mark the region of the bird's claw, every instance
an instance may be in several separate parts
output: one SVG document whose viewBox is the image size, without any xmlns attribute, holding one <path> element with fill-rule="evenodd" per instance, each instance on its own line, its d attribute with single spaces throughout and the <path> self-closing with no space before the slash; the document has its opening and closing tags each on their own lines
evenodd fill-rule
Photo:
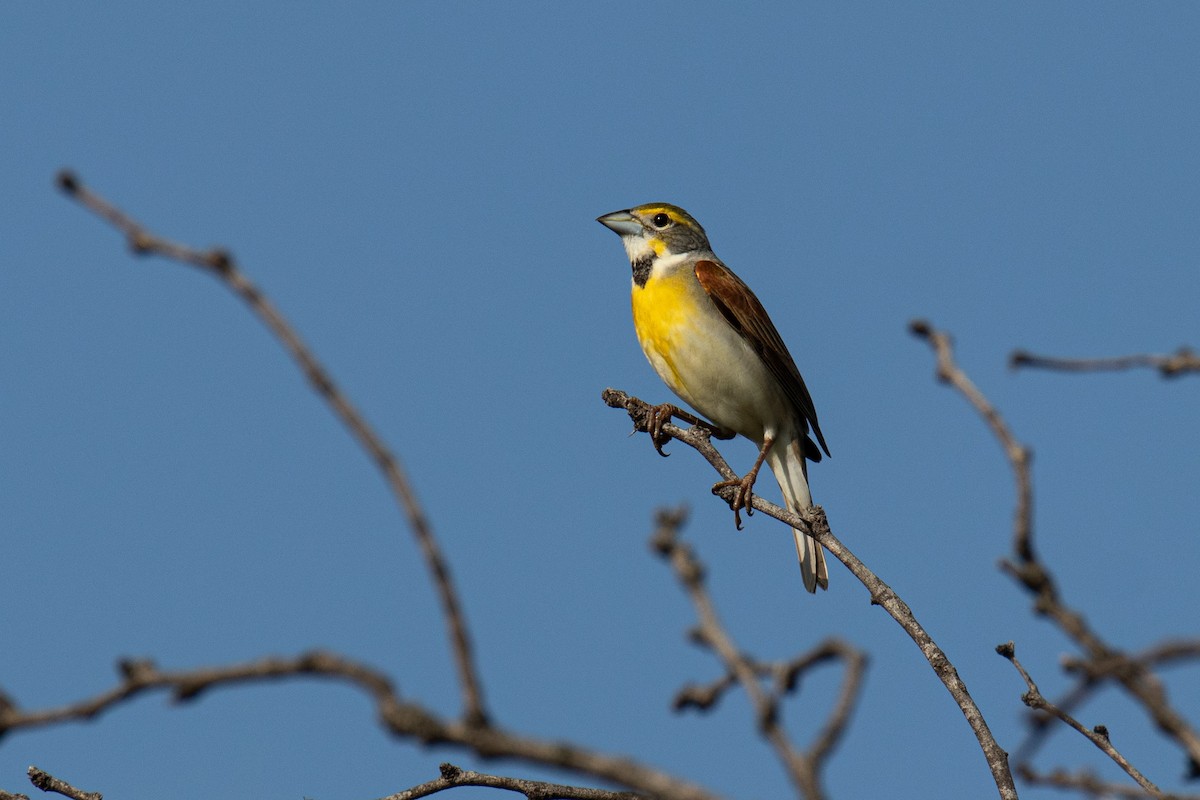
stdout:
<svg viewBox="0 0 1200 800">
<path fill-rule="evenodd" d="M 720 427 L 698 417 L 670 403 L 664 403 L 649 407 L 646 427 L 656 451 L 664 457 L 670 456 L 661 449 L 672 438 L 663 431 L 664 426 L 671 422 L 672 418 L 676 418 L 704 431 L 714 438 L 721 440 L 727 440 L 736 437 L 736 432 Z"/>
<path fill-rule="evenodd" d="M 757 469 L 743 477 L 717 482 L 712 488 L 713 494 L 720 494 L 721 490 L 732 487 L 736 490 L 729 502 L 730 507 L 733 511 L 735 516 L 735 525 L 738 531 L 743 529 L 740 513 L 742 509 L 746 510 L 747 516 L 751 516 L 753 512 L 752 502 L 753 496 L 752 489 L 756 479 Z"/>
<path fill-rule="evenodd" d="M 653 446 L 660 456 L 667 457 L 671 455 L 664 452 L 662 447 L 672 438 L 663 432 L 663 427 L 671 421 L 672 417 L 680 410 L 671 404 L 665 403 L 650 407 L 647 423 L 647 431 L 652 441 Z"/>
</svg>

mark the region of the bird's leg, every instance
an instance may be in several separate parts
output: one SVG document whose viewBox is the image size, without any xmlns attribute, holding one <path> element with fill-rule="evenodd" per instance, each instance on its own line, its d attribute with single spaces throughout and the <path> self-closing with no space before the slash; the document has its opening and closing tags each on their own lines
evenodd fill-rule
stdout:
<svg viewBox="0 0 1200 800">
<path fill-rule="evenodd" d="M 735 524 L 738 530 L 742 529 L 740 510 L 744 508 L 747 512 L 747 516 L 752 515 L 753 511 L 751 504 L 753 487 L 759 471 L 765 460 L 766 455 L 774 441 L 773 437 L 765 437 L 757 458 L 752 468 L 744 477 L 727 480 L 716 483 L 712 489 L 714 494 L 727 487 L 735 487 L 736 491 L 730 502 L 730 506 L 735 515 Z"/>
</svg>

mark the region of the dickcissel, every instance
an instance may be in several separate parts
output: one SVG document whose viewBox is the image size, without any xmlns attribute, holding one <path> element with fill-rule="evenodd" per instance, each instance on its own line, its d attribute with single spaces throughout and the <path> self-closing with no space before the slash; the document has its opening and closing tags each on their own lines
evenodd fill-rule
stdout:
<svg viewBox="0 0 1200 800">
<path fill-rule="evenodd" d="M 736 487 L 732 508 L 750 510 L 751 491 L 759 469 L 766 462 L 777 479 L 788 509 L 799 512 L 812 506 L 805 460 L 817 462 L 829 451 L 819 426 L 813 402 L 799 371 L 767 312 L 752 291 L 713 252 L 703 227 L 683 209 L 670 204 L 652 203 L 598 217 L 598 221 L 620 236 L 632 265 L 632 309 L 636 333 L 647 359 L 670 389 L 721 431 L 739 434 L 759 445 L 759 454 L 750 472 L 742 479 L 716 484 Z M 810 593 L 828 586 L 828 573 L 822 548 L 801 530 L 792 531 L 805 587 Z M 668 416 L 678 409 L 662 406 Z M 810 428 L 821 448 L 808 436 Z"/>
</svg>

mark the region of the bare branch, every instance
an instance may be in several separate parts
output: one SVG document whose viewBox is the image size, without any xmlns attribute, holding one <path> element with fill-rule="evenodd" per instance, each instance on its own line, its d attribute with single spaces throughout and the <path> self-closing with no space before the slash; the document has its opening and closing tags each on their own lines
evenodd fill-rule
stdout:
<svg viewBox="0 0 1200 800">
<path fill-rule="evenodd" d="M 73 173 L 63 170 L 57 177 L 57 185 L 70 197 L 124 234 L 132 251 L 139 255 L 157 255 L 201 269 L 222 281 L 226 287 L 240 297 L 277 338 L 298 365 L 312 386 L 349 430 L 379 469 L 406 517 L 424 559 L 442 606 L 463 695 L 463 717 L 471 724 L 485 724 L 487 715 L 466 621 L 448 566 L 428 519 L 398 459 L 339 388 L 295 330 L 254 284 L 241 272 L 231 253 L 218 249 L 200 250 L 159 237 L 130 216 L 83 185 Z"/>
<path fill-rule="evenodd" d="M 120 683 L 109 691 L 57 708 L 24 712 L 12 704 L 0 709 L 0 736 L 11 731 L 73 721 L 89 720 L 137 696 L 156 691 L 168 692 L 176 702 L 192 701 L 208 690 L 230 685 L 271 681 L 302 676 L 346 683 L 372 697 L 382 727 L 393 735 L 427 745 L 443 744 L 464 748 L 484 758 L 515 758 L 538 764 L 571 770 L 630 788 L 636 792 L 672 800 L 716 800 L 717 796 L 695 785 L 625 757 L 605 754 L 567 742 L 529 737 L 492 725 L 442 718 L 417 703 L 401 699 L 386 674 L 334 653 L 315 651 L 292 658 L 271 657 L 232 665 L 176 671 L 161 671 L 153 662 L 142 660 L 119 663 Z"/>
<path fill-rule="evenodd" d="M 1120 371 L 1143 367 L 1155 369 L 1165 378 L 1177 377 L 1188 372 L 1200 372 L 1200 357 L 1191 349 L 1185 346 L 1170 355 L 1140 354 L 1120 357 L 1085 359 L 1063 358 L 1037 355 L 1021 350 L 1013 351 L 1009 357 L 1010 368 L 1030 367 L 1069 372 Z"/>
<path fill-rule="evenodd" d="M 387 796 L 381 800 L 414 800 L 449 789 L 464 786 L 477 786 L 501 789 L 523 794 L 530 800 L 641 800 L 642 796 L 627 792 L 618 792 L 592 788 L 570 786 L 524 779 L 491 775 L 462 769 L 449 763 L 443 763 L 440 768 L 441 777 L 399 793 Z"/>
<path fill-rule="evenodd" d="M 1062 660 L 1064 670 L 1078 676 L 1077 683 L 1053 703 L 1068 713 L 1083 705 L 1093 693 L 1104 685 L 1104 677 L 1093 673 L 1090 661 L 1065 656 Z M 1132 656 L 1133 661 L 1143 669 L 1148 671 L 1155 666 L 1172 666 L 1179 663 L 1200 658 L 1200 641 L 1178 640 L 1167 640 Z M 1038 752 L 1054 726 L 1054 718 L 1043 714 L 1031 714 L 1029 720 L 1029 734 L 1016 750 L 1012 760 L 1019 770 L 1028 771 L 1032 769 L 1027 762 Z"/>
<path fill-rule="evenodd" d="M 77 788 L 68 783 L 53 776 L 35 766 L 30 766 L 27 772 L 30 780 L 33 785 L 45 792 L 60 794 L 74 800 L 103 800 L 102 794 L 98 792 L 87 792 Z"/>
<path fill-rule="evenodd" d="M 675 709 L 693 706 L 702 710 L 712 707 L 727 690 L 740 685 L 751 700 L 761 734 L 773 748 L 793 783 L 805 798 L 815 800 L 824 796 L 819 779 L 826 759 L 844 733 L 859 695 L 866 661 L 865 655 L 845 642 L 830 639 L 812 651 L 785 662 L 770 664 L 760 662 L 738 649 L 718 617 L 714 604 L 705 584 L 705 569 L 688 545 L 681 540 L 680 531 L 686 519 L 685 510 L 660 510 L 656 516 L 657 528 L 651 540 L 652 549 L 668 561 L 692 601 L 701 622 L 692 637 L 716 654 L 725 668 L 726 675 L 708 687 L 686 687 L 676 698 Z M 819 664 L 838 657 L 846 663 L 845 676 L 839 698 L 823 729 L 808 752 L 802 752 L 792 743 L 781 722 L 779 708 L 784 696 L 797 688 L 801 674 Z M 763 685 L 764 679 L 774 684 L 769 691 Z"/>
<path fill-rule="evenodd" d="M 1023 562 L 1035 562 L 1032 540 L 1032 488 L 1030 473 L 1031 452 L 1017 441 L 999 413 L 954 361 L 952 339 L 947 333 L 935 330 L 928 322 L 918 320 L 910 323 L 910 331 L 915 335 L 926 340 L 934 350 L 937 358 L 936 376 L 939 381 L 951 385 L 965 397 L 984 419 L 1000 444 L 1013 471 L 1017 489 L 1017 500 L 1014 518 L 1013 548 Z"/>
<path fill-rule="evenodd" d="M 818 506 L 811 508 L 807 517 L 802 517 L 765 500 L 757 493 L 751 500 L 753 508 L 807 533 L 843 564 L 870 592 L 871 602 L 882 607 L 915 642 L 941 681 L 957 703 L 979 743 L 1002 798 L 1014 800 L 1017 796 L 1006 753 L 995 740 L 983 716 L 951 662 L 919 623 L 911 610 L 898 595 L 834 536 L 830 529 L 823 510 Z M 696 449 L 725 480 L 737 477 L 722 456 L 711 444 L 709 430 L 699 426 L 683 429 L 670 422 L 661 426 L 661 432 Z M 602 392 L 602 400 L 611 407 L 627 410 L 636 431 L 648 432 L 654 407 L 621 391 L 609 388 Z M 728 501 L 735 489 L 728 487 L 716 493 Z"/>
<path fill-rule="evenodd" d="M 1029 450 L 1018 443 L 1000 415 L 954 361 L 951 337 L 924 321 L 910 323 L 910 331 L 928 342 L 937 355 L 937 378 L 957 389 L 981 415 L 1001 445 L 1016 476 L 1017 494 L 1013 541 L 1014 559 L 1001 561 L 1001 567 L 1033 595 L 1035 612 L 1048 618 L 1087 653 L 1087 667 L 1078 666 L 1092 684 L 1104 678 L 1117 681 L 1139 702 L 1158 728 L 1178 743 L 1186 753 L 1190 770 L 1194 775 L 1200 767 L 1200 735 L 1169 705 L 1162 683 L 1146 664 L 1109 645 L 1090 626 L 1082 614 L 1064 604 L 1052 574 L 1038 557 L 1033 544 L 1032 519 L 1032 491 L 1029 467 Z"/>
<path fill-rule="evenodd" d="M 807 655 L 788 666 L 784 685 L 788 691 L 802 671 L 808 668 L 808 664 L 800 662 L 810 660 L 814 665 L 828 659 L 837 658 L 845 662 L 845 675 L 834 708 L 808 750 L 810 757 L 819 764 L 826 759 L 843 737 L 860 696 L 867 665 L 867 654 L 839 639 L 828 639 Z"/>
<path fill-rule="evenodd" d="M 1168 640 L 1150 647 L 1134 658 L 1146 666 L 1156 665 L 1169 666 L 1176 662 L 1196 659 L 1200 659 L 1200 640 Z"/>
<path fill-rule="evenodd" d="M 1012 663 L 1026 683 L 1027 691 L 1021 699 L 1029 708 L 1047 713 L 1057 718 L 1078 732 L 1089 740 L 1141 786 L 1144 791 L 1156 798 L 1166 797 L 1161 790 L 1123 757 L 1112 744 L 1106 727 L 1099 725 L 1091 729 L 1087 729 L 1073 717 L 1060 709 L 1044 698 L 1030 675 L 1015 656 L 1015 647 L 1012 641 L 997 647 L 997 652 Z"/>
</svg>

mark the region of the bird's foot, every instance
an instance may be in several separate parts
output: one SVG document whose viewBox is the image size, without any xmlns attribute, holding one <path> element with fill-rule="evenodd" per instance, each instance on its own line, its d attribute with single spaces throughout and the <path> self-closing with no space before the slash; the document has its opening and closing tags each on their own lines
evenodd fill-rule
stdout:
<svg viewBox="0 0 1200 800">
<path fill-rule="evenodd" d="M 731 508 L 734 512 L 736 529 L 741 530 L 742 526 L 740 511 L 745 508 L 748 517 L 753 514 L 752 502 L 753 496 L 752 490 L 767 453 L 773 444 L 773 437 L 766 437 L 760 449 L 759 454 L 752 468 L 745 476 L 718 482 L 712 488 L 713 494 L 720 494 L 723 489 L 733 487 L 735 491 L 729 502 Z"/>
<path fill-rule="evenodd" d="M 713 494 L 720 494 L 722 490 L 731 487 L 735 489 L 733 496 L 729 501 L 730 508 L 734 512 L 736 529 L 742 530 L 742 524 L 740 512 L 744 508 L 749 516 L 754 512 L 751 503 L 753 496 L 752 489 L 757 477 L 757 469 L 754 469 L 745 476 L 716 483 L 712 488 Z"/>
<path fill-rule="evenodd" d="M 670 456 L 662 450 L 663 446 L 670 440 L 670 436 L 663 432 L 663 427 L 671 421 L 672 417 L 681 416 L 684 412 L 669 402 L 648 407 L 647 431 L 652 441 L 653 446 L 660 456 L 666 457 Z"/>
<path fill-rule="evenodd" d="M 665 403 L 648 407 L 647 431 L 657 452 L 664 457 L 670 455 L 663 451 L 662 447 L 672 438 L 663 432 L 663 427 L 670 422 L 672 418 L 676 418 L 707 431 L 712 436 L 719 439 L 731 439 L 737 434 L 733 431 L 718 427 L 670 403 Z"/>
</svg>

